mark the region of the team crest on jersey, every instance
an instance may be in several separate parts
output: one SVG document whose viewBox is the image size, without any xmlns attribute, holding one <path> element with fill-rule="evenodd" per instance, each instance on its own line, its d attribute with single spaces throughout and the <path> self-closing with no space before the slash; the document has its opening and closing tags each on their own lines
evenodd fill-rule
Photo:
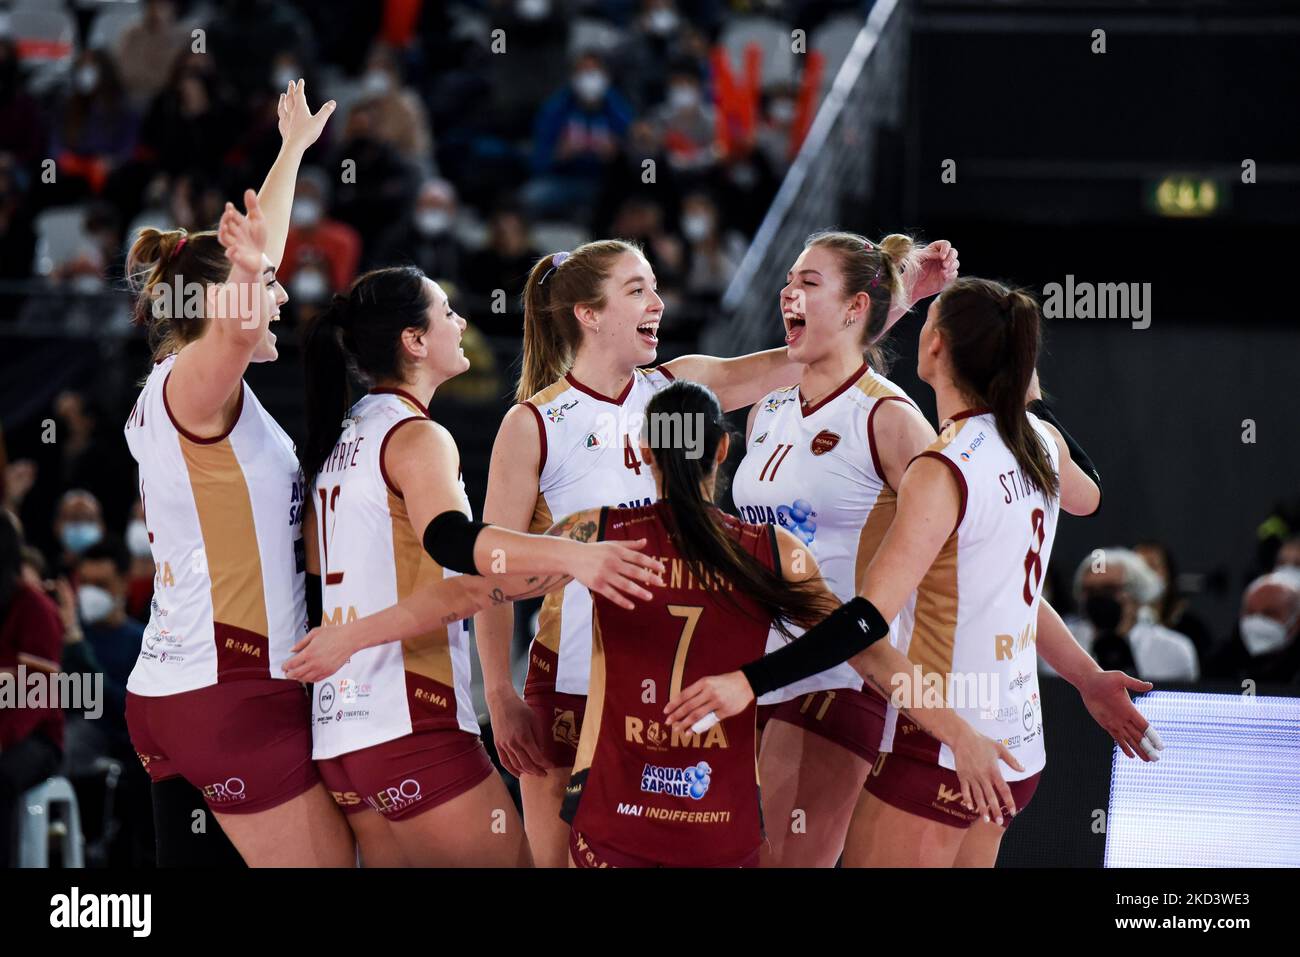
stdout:
<svg viewBox="0 0 1300 957">
<path fill-rule="evenodd" d="M 579 403 L 576 399 L 558 406 L 548 407 L 544 412 L 553 424 L 563 421 L 566 411 L 571 409 Z"/>
<path fill-rule="evenodd" d="M 822 455 L 831 450 L 840 442 L 841 436 L 828 430 L 822 430 L 811 440 L 810 449 L 813 455 L 818 456 Z"/>
<path fill-rule="evenodd" d="M 584 447 L 589 450 L 597 450 L 604 446 L 600 436 L 595 432 L 591 432 L 584 438 Z"/>
</svg>

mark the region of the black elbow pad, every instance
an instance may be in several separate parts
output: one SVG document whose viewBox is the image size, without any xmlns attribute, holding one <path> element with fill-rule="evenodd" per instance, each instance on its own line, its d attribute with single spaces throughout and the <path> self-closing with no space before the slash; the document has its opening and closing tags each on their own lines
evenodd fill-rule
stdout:
<svg viewBox="0 0 1300 957">
<path fill-rule="evenodd" d="M 423 545 L 427 553 L 442 567 L 465 574 L 479 575 L 474 559 L 474 548 L 477 537 L 488 524 L 471 520 L 459 511 L 449 510 L 440 514 L 430 521 L 423 534 Z"/>
<path fill-rule="evenodd" d="M 819 673 L 851 658 L 877 641 L 889 635 L 889 625 L 871 602 L 857 595 L 803 635 L 783 647 L 743 666 L 740 670 L 744 673 L 756 697 Z"/>
</svg>

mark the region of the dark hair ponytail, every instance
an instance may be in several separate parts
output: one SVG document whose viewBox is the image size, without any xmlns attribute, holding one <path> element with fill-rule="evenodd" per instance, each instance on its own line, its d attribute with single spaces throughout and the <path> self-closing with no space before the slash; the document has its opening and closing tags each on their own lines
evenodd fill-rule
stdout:
<svg viewBox="0 0 1300 957">
<path fill-rule="evenodd" d="M 347 294 L 334 296 L 329 305 L 306 326 L 303 342 L 303 355 L 305 366 L 307 430 L 300 460 L 306 482 L 312 482 L 338 440 L 342 422 L 351 406 L 350 374 L 370 384 L 377 380 L 401 379 L 403 372 L 400 343 L 402 333 L 406 328 L 428 329 L 429 298 L 424 273 L 414 265 L 373 270 L 355 279 Z"/>
<path fill-rule="evenodd" d="M 717 449 L 728 426 L 715 395 L 703 385 L 678 380 L 654 395 L 646 409 L 648 439 L 670 511 L 676 547 L 688 564 L 697 570 L 704 570 L 723 577 L 740 593 L 757 603 L 785 636 L 790 637 L 786 622 L 809 626 L 833 611 L 837 603 L 827 600 L 819 586 L 820 579 L 798 582 L 787 581 L 779 571 L 769 568 L 745 551 L 723 527 L 720 510 L 705 495 L 702 484 L 714 472 Z M 703 425 L 700 457 L 689 458 L 682 438 L 688 416 Z M 724 589 L 719 594 L 734 602 L 736 598 Z"/>
<path fill-rule="evenodd" d="M 1032 427 L 1025 411 L 1027 390 L 1037 364 L 1041 341 L 1041 325 L 1038 304 L 1027 292 L 987 280 L 963 277 L 948 287 L 939 298 L 938 323 L 947 344 L 957 384 L 991 407 L 1000 436 L 1013 454 L 1022 472 L 1050 498 L 1059 496 L 1059 478 L 1040 436 Z"/>
</svg>

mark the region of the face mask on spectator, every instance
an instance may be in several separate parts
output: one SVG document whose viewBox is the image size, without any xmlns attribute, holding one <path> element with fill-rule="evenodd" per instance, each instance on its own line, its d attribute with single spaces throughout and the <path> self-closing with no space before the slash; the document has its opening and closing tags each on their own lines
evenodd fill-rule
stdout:
<svg viewBox="0 0 1300 957">
<path fill-rule="evenodd" d="M 133 558 L 146 558 L 151 557 L 151 547 L 147 528 L 143 520 L 135 519 L 128 524 L 125 538 L 128 549 Z"/>
<path fill-rule="evenodd" d="M 704 213 L 695 213 L 684 216 L 682 220 L 682 230 L 687 239 L 693 242 L 700 242 L 707 238 L 712 231 L 713 225 L 712 217 Z"/>
<path fill-rule="evenodd" d="M 516 7 L 517 16 L 525 20 L 540 20 L 549 15 L 551 8 L 550 0 L 518 0 Z"/>
<path fill-rule="evenodd" d="M 75 76 L 75 84 L 78 91 L 83 94 L 89 94 L 95 89 L 98 81 L 98 71 L 97 67 L 91 64 L 86 64 L 78 69 Z"/>
<path fill-rule="evenodd" d="M 392 88 L 392 78 L 386 70 L 380 69 L 371 69 L 366 72 L 362 81 L 362 88 L 364 93 L 370 95 L 379 95 L 386 94 Z"/>
<path fill-rule="evenodd" d="M 652 11 L 648 14 L 647 23 L 650 32 L 659 36 L 664 36 L 676 29 L 678 22 L 678 17 L 673 9 L 661 7 Z"/>
<path fill-rule="evenodd" d="M 445 210 L 433 208 L 417 210 L 414 219 L 415 227 L 422 235 L 431 236 L 441 235 L 449 229 L 451 222 L 451 217 Z"/>
<path fill-rule="evenodd" d="M 61 541 L 65 549 L 74 554 L 79 554 L 89 547 L 99 543 L 103 534 L 99 525 L 93 522 L 86 522 L 69 522 L 63 525 L 61 532 Z"/>
<path fill-rule="evenodd" d="M 795 105 L 790 99 L 782 98 L 773 101 L 769 107 L 769 115 L 774 122 L 781 124 L 787 124 L 793 120 L 795 112 Z"/>
<path fill-rule="evenodd" d="M 322 216 L 321 202 L 311 197 L 301 197 L 294 199 L 291 209 L 291 221 L 293 225 L 305 228 L 311 228 L 318 224 Z"/>
<path fill-rule="evenodd" d="M 300 269 L 294 276 L 290 284 L 293 297 L 307 303 L 320 303 L 329 296 L 329 284 L 324 274 L 319 269 Z"/>
<path fill-rule="evenodd" d="M 603 72 L 599 70 L 586 69 L 575 74 L 573 78 L 573 88 L 579 97 L 589 102 L 594 102 L 600 99 L 607 89 L 607 78 Z"/>
<path fill-rule="evenodd" d="M 116 603 L 114 597 L 104 589 L 94 585 L 82 584 L 77 590 L 78 609 L 81 617 L 86 624 L 97 624 L 105 620 L 114 610 Z"/>
<path fill-rule="evenodd" d="M 671 108 L 675 110 L 685 110 L 697 107 L 700 102 L 700 93 L 698 88 L 689 84 L 677 84 L 670 87 L 668 102 Z"/>
<path fill-rule="evenodd" d="M 1085 595 L 1083 606 L 1085 616 L 1099 632 L 1113 632 L 1119 624 L 1122 618 L 1122 607 L 1119 600 L 1113 595 L 1103 592 L 1092 592 Z"/>
<path fill-rule="evenodd" d="M 1242 640 L 1251 656 L 1259 656 L 1276 651 L 1288 644 L 1287 628 L 1280 622 L 1265 615 L 1253 614 L 1242 617 L 1239 624 Z"/>
</svg>

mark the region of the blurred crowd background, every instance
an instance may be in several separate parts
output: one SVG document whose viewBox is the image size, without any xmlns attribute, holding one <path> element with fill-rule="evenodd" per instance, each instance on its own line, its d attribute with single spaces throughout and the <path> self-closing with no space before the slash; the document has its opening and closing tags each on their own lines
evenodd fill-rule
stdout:
<svg viewBox="0 0 1300 957">
<path fill-rule="evenodd" d="M 119 805 L 96 834 L 96 862 L 144 865 L 149 861 L 147 782 L 130 748 L 120 704 L 149 608 L 154 573 L 122 426 L 149 355 L 141 331 L 130 327 L 123 258 L 138 227 L 211 229 L 225 201 L 259 185 L 278 149 L 276 98 L 290 80 L 303 76 L 312 107 L 333 98 L 340 106 L 299 177 L 281 279 L 289 290 L 279 363 L 248 373 L 263 402 L 292 435 L 301 434 L 301 373 L 293 328 L 368 268 L 410 261 L 441 283 L 470 323 L 464 342 L 474 368 L 441 390 L 432 411 L 457 434 L 474 508 L 481 509 L 488 451 L 512 389 L 522 330 L 520 292 L 536 257 L 608 235 L 639 241 L 654 266 L 666 305 L 659 358 L 691 352 L 724 310 L 723 299 L 873 4 L 856 0 L 392 0 L 382 2 L 13 0 L 0 6 L 0 387 L 4 505 L 22 525 L 3 570 L 49 595 L 65 669 L 105 674 L 107 714 L 93 725 L 67 715 L 65 773 L 103 776 L 105 759 L 117 763 Z M 1050 596 L 1100 662 L 1160 682 L 1251 679 L 1264 686 L 1300 683 L 1300 466 L 1266 489 L 1202 489 L 1203 515 L 1176 508 L 1154 521 L 1146 497 L 1125 505 L 1124 483 L 1107 484 L 1103 526 L 1062 537 L 1049 577 Z M 988 211 L 974 205 L 924 218 L 926 236 L 1001 254 L 1001 259 L 1042 260 L 1072 219 L 1051 213 L 1040 242 L 1025 243 L 1022 223 L 961 231 Z M 1131 454 L 1103 404 L 1077 432 L 1107 477 L 1123 474 Z M 877 204 L 867 221 L 830 222 L 876 235 L 908 227 L 891 216 L 926 211 L 913 200 Z M 1072 367 L 1058 355 L 1056 369 L 1065 411 L 1105 375 Z M 1193 535 L 1229 497 L 1233 538 L 1206 550 Z M 942 39 L 916 39 L 918 61 L 941 73 Z M 988 135 L 1013 149 L 1026 132 L 1004 114 Z M 881 146 L 912 159 L 929 148 L 899 133 Z M 1239 266 L 1227 240 L 1220 255 L 1204 255 L 1197 270 Z M 875 173 L 908 194 L 897 158 Z M 1271 410 L 1296 391 L 1273 371 Z M 1174 488 L 1198 478 L 1172 468 L 1152 480 Z M 1024 272 L 1055 278 L 1085 257 Z M 806 54 L 791 55 L 791 30 L 806 31 Z M 908 101 L 913 116 L 950 87 Z M 1216 363 L 1208 348 L 1192 362 L 1199 371 Z M 919 398 L 924 390 L 904 371 L 898 380 Z M 0 732 L 0 754 L 15 743 L 12 729 Z M 1212 292 L 1234 288 L 1232 276 L 1206 286 Z M 1246 282 L 1266 282 L 1275 274 L 1256 268 Z M 1135 232 L 1126 240 L 1138 247 L 1156 234 Z M 3 612 L 14 585 L 0 581 Z"/>
</svg>

